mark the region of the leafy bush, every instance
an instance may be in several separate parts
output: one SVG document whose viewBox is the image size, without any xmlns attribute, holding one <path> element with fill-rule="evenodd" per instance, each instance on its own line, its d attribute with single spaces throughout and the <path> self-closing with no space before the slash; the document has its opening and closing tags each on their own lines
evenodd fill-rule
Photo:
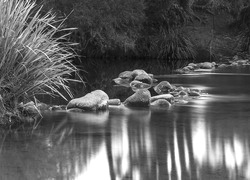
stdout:
<svg viewBox="0 0 250 180">
<path fill-rule="evenodd" d="M 70 95 L 70 91 L 66 83 L 71 80 L 68 76 L 77 69 L 71 64 L 70 58 L 75 57 L 71 49 L 68 44 L 64 42 L 68 34 L 58 35 L 65 31 L 69 32 L 70 29 L 62 29 L 62 21 L 55 21 L 55 15 L 49 12 L 42 16 L 40 16 L 40 9 L 35 9 L 36 7 L 35 3 L 30 0 L 0 0 L 0 84 L 0 94 L 2 98 L 2 102 L 3 108 L 15 108 L 21 99 L 42 93 L 51 94 L 49 95 L 58 94 L 63 96 L 60 92 L 60 88 L 64 89 Z"/>
</svg>

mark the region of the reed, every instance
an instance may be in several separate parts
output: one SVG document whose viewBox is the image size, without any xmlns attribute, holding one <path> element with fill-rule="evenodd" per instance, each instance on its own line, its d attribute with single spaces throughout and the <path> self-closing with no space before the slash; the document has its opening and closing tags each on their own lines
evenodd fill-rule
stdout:
<svg viewBox="0 0 250 180">
<path fill-rule="evenodd" d="M 71 60 L 75 55 L 70 47 L 72 44 L 66 42 L 67 37 L 72 29 L 63 29 L 63 20 L 57 20 L 55 14 L 50 12 L 40 16 L 41 8 L 38 8 L 34 2 L 30 0 L 0 0 L 0 81 L 0 95 L 1 95 L 4 108 L 12 109 L 17 107 L 18 103 L 25 98 L 29 98 L 39 94 L 59 95 L 65 98 L 61 93 L 61 89 L 65 90 L 70 96 L 71 93 L 67 83 L 74 80 L 70 78 L 70 74 L 76 71 L 75 65 L 72 65 Z"/>
</svg>

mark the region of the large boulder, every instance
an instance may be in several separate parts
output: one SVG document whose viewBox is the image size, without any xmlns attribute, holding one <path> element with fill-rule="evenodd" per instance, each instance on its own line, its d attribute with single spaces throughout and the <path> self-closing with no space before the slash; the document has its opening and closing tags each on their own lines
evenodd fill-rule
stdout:
<svg viewBox="0 0 250 180">
<path fill-rule="evenodd" d="M 68 109 L 77 108 L 87 111 L 103 110 L 107 109 L 108 105 L 108 102 L 109 98 L 107 94 L 101 90 L 96 90 L 94 91 L 93 91 L 80 98 L 73 99 L 68 103 L 67 108 Z"/>
<path fill-rule="evenodd" d="M 148 107 L 150 103 L 150 100 L 151 96 L 149 91 L 144 89 L 139 89 L 141 90 L 136 91 L 134 94 L 129 97 L 124 101 L 124 105 L 130 107 Z"/>
</svg>

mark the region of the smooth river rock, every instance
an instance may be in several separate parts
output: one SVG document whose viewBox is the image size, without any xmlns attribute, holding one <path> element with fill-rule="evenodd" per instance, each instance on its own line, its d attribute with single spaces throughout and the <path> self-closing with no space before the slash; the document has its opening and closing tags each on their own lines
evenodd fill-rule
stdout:
<svg viewBox="0 0 250 180">
<path fill-rule="evenodd" d="M 86 111 L 90 111 L 103 110 L 107 109 L 108 105 L 108 102 L 109 98 L 107 94 L 104 91 L 100 90 L 97 90 L 93 91 L 80 98 L 73 99 L 68 103 L 67 108 L 67 109 L 78 108 Z"/>
<path fill-rule="evenodd" d="M 148 107 L 150 103 L 150 101 L 151 95 L 149 91 L 144 89 L 139 89 L 141 90 L 136 91 L 134 94 L 129 97 L 124 101 L 124 105 L 128 107 Z"/>
<path fill-rule="evenodd" d="M 161 94 L 163 95 L 159 95 L 151 97 L 150 100 L 151 104 L 155 101 L 161 99 L 167 100 L 168 102 L 172 103 L 174 100 L 174 96 L 170 94 Z"/>
<path fill-rule="evenodd" d="M 157 85 L 154 87 L 155 92 L 158 94 L 164 94 L 169 93 L 171 89 L 173 89 L 172 85 L 167 81 L 163 81 L 161 82 Z"/>
</svg>

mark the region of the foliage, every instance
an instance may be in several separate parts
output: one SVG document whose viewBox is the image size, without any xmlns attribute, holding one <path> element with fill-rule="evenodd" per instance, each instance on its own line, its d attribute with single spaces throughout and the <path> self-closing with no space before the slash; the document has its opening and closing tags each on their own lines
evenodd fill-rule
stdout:
<svg viewBox="0 0 250 180">
<path fill-rule="evenodd" d="M 239 45 L 240 45 L 242 50 L 244 51 L 248 51 L 250 54 L 250 5 L 242 9 L 238 17 L 238 18 L 235 23 L 237 25 L 241 28 L 241 32 L 239 38 L 240 36 Z"/>
<path fill-rule="evenodd" d="M 214 12 L 215 11 L 220 12 L 221 10 L 225 10 L 228 12 L 235 18 L 239 15 L 238 14 L 243 7 L 250 4 L 249 0 L 194 0 L 193 6 L 195 7 L 193 8 L 200 8 L 204 10 L 205 9 L 209 9 Z"/>
<path fill-rule="evenodd" d="M 0 75 L 0 94 L 2 98 L 4 107 L 2 108 L 16 108 L 19 101 L 25 98 L 33 96 L 37 94 L 44 93 L 52 95 L 57 94 L 63 96 L 60 92 L 61 87 L 70 95 L 70 91 L 66 83 L 71 80 L 68 76 L 77 69 L 71 64 L 70 58 L 75 57 L 68 43 L 64 42 L 68 34 L 58 35 L 58 33 L 69 32 L 70 29 L 62 29 L 62 21 L 55 21 L 55 15 L 48 11 L 44 16 L 40 16 L 40 9 L 37 9 L 35 3 L 30 0 L 20 1 L 22 0 L 0 0 Z"/>
<path fill-rule="evenodd" d="M 180 59 L 186 59 L 193 58 L 195 54 L 193 49 L 193 45 L 187 35 L 183 30 L 183 28 L 187 23 L 190 19 L 190 17 L 187 13 L 179 4 L 175 3 L 170 3 L 170 1 L 166 1 L 160 0 L 156 1 L 152 1 L 148 0 L 147 3 L 147 7 L 146 11 L 147 21 L 145 24 L 145 26 L 142 38 L 137 42 L 137 47 L 138 51 L 141 56 L 145 55 L 148 57 L 167 60 L 167 62 L 171 63 L 176 61 Z"/>
<path fill-rule="evenodd" d="M 69 15 L 67 23 L 70 27 L 78 26 L 78 31 L 75 32 L 74 36 L 70 36 L 74 39 L 79 43 L 79 51 L 82 55 L 89 56 L 102 56 L 107 53 L 121 50 L 125 52 L 130 50 L 134 50 L 134 46 L 136 39 L 137 39 L 144 20 L 144 5 L 143 0 L 115 0 L 117 1 L 109 0 L 60 0 L 54 1 L 44 0 L 45 6 L 50 7 L 54 7 L 59 13 Z"/>
</svg>

